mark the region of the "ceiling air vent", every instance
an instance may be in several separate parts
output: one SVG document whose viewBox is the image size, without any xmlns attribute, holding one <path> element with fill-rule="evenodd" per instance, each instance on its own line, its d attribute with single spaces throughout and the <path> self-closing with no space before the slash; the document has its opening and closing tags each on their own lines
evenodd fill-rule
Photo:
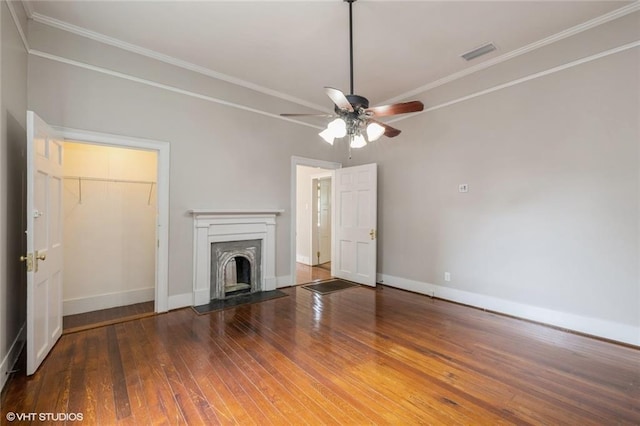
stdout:
<svg viewBox="0 0 640 426">
<path fill-rule="evenodd" d="M 459 55 L 467 61 L 469 61 L 483 55 L 496 50 L 496 46 L 492 43 L 487 43 L 461 55 Z"/>
</svg>

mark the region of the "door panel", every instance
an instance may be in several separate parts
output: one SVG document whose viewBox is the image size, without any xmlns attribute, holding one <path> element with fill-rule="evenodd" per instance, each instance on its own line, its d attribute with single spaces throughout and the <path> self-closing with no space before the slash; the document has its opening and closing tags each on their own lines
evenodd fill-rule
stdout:
<svg viewBox="0 0 640 426">
<path fill-rule="evenodd" d="M 376 281 L 376 269 L 377 241 L 376 237 L 377 219 L 377 172 L 376 163 L 361 166 L 339 169 L 334 172 L 334 186 L 333 190 L 335 203 L 334 210 L 335 223 L 333 224 L 334 248 L 332 267 L 332 275 L 348 280 L 375 287 Z"/>
<path fill-rule="evenodd" d="M 27 114 L 27 216 L 26 220 L 27 254 L 23 259 L 27 261 L 27 375 L 33 374 L 61 335 L 62 331 L 62 171 L 63 152 L 62 144 L 52 129 L 30 110 Z"/>
<path fill-rule="evenodd" d="M 48 288 L 48 280 L 37 282 L 34 286 L 34 305 L 33 320 L 34 326 L 33 351 L 38 359 L 43 359 L 46 354 L 48 344 L 47 315 Z"/>
</svg>

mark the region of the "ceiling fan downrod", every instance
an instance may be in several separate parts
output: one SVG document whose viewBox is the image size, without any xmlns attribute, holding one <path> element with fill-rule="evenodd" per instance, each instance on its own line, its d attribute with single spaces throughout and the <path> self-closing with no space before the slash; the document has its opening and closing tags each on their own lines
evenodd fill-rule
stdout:
<svg viewBox="0 0 640 426">
<path fill-rule="evenodd" d="M 354 65 L 353 42 L 353 28 L 352 7 L 353 3 L 358 0 L 342 0 L 349 4 L 349 44 L 350 66 L 350 92 L 346 97 L 353 107 L 359 106 L 365 109 L 369 107 L 369 103 L 368 99 L 362 96 L 356 95 L 354 89 Z"/>
<path fill-rule="evenodd" d="M 352 4 L 357 0 L 343 0 L 349 3 L 349 36 L 350 58 L 350 94 L 354 94 L 354 74 L 353 67 L 354 69 L 353 58 L 353 31 L 352 8 Z"/>
</svg>

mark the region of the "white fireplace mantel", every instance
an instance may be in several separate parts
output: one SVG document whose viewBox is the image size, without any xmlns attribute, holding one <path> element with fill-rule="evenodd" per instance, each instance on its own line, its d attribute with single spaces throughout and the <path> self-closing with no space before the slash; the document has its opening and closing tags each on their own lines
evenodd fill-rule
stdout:
<svg viewBox="0 0 640 426">
<path fill-rule="evenodd" d="M 262 279 L 261 287 L 264 291 L 275 290 L 276 286 L 275 265 L 275 236 L 276 216 L 284 210 L 272 209 L 237 209 L 231 210 L 193 209 L 188 212 L 194 216 L 194 233 L 193 302 L 195 306 L 206 304 L 210 302 L 211 267 L 211 244 L 217 242 L 256 240 L 262 240 L 262 257 L 261 261 Z"/>
</svg>

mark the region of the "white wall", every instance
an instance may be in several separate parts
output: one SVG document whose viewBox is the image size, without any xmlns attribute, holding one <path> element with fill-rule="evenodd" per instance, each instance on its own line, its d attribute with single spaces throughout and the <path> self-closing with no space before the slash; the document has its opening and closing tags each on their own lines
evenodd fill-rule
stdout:
<svg viewBox="0 0 640 426">
<path fill-rule="evenodd" d="M 640 48 L 630 49 L 478 96 L 395 123 L 404 132 L 393 144 L 383 141 L 353 154 L 357 163 L 379 162 L 379 274 L 385 283 L 409 289 L 592 334 L 640 345 L 640 167 L 639 163 L 640 119 Z M 577 36 L 518 60 L 520 64 L 507 63 L 433 90 L 431 107 L 521 78 L 525 69 L 541 71 L 540 64 L 547 64 L 550 68 L 573 61 L 578 50 L 582 58 L 640 37 L 639 16 L 625 19 Z M 469 184 L 469 193 L 458 193 L 458 184 Z M 451 272 L 451 282 L 444 281 L 444 272 Z"/>
<path fill-rule="evenodd" d="M 312 197 L 311 176 L 318 173 L 318 169 L 313 167 L 301 166 L 297 166 L 297 171 L 296 200 L 297 204 L 296 213 L 296 261 L 307 265 L 312 265 L 311 241 Z"/>
<path fill-rule="evenodd" d="M 155 283 L 156 211 L 156 185 L 136 183 L 65 179 L 64 186 L 64 243 L 65 247 L 64 266 L 64 314 L 68 315 L 153 300 Z M 157 182 L 157 152 L 66 142 L 63 175 L 114 180 Z"/>
<path fill-rule="evenodd" d="M 0 266 L 0 388 L 4 387 L 7 377 L 6 372 L 11 369 L 24 342 L 23 329 L 26 317 L 26 277 L 24 265 L 17 259 L 26 252 L 26 241 L 24 237 L 25 198 L 23 182 L 25 163 L 24 155 L 26 146 L 27 65 L 27 52 L 6 2 L 0 2 L 0 23 L 1 41 L 0 64 Z M 12 8 L 18 21 L 24 25 L 27 19 L 20 3 L 14 3 Z"/>
<path fill-rule="evenodd" d="M 260 108 L 275 113 L 296 110 L 300 106 L 181 69 L 35 23 L 29 22 L 29 38 L 34 49 L 57 55 L 60 59 L 50 60 L 31 54 L 29 58 L 29 106 L 51 125 L 171 142 L 169 250 L 169 295 L 186 302 L 192 290 L 192 218 L 187 211 L 196 208 L 231 209 L 252 209 L 259 208 L 286 209 L 277 219 L 276 244 L 276 273 L 279 282 L 294 283 L 290 273 L 290 167 L 292 155 L 333 161 L 344 156 L 342 147 L 333 147 L 318 140 L 318 129 L 295 125 L 277 118 L 219 104 L 211 99 L 218 98 L 243 106 Z M 204 96 L 203 98 L 149 85 L 63 62 L 64 58 L 121 72 Z"/>
</svg>

